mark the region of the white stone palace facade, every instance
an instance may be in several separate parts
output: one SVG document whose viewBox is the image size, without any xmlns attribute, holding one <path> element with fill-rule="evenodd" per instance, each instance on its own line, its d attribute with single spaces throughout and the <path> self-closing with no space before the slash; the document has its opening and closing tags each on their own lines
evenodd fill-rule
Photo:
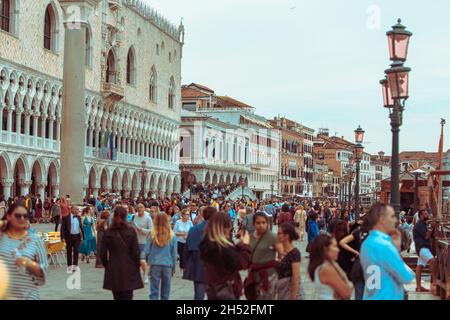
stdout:
<svg viewBox="0 0 450 320">
<path fill-rule="evenodd" d="M 181 106 L 181 63 L 184 34 L 184 26 L 175 27 L 151 9 L 144 0 L 101 0 L 89 20 L 86 37 L 86 95 L 85 99 L 86 123 L 80 123 L 80 134 L 85 136 L 85 171 L 77 174 L 83 174 L 85 195 L 107 192 L 121 193 L 126 196 L 137 196 L 144 181 L 144 190 L 162 194 L 179 193 L 181 184 L 179 165 L 179 133 Z M 2 0 L 0 27 L 0 114 L 2 118 L 0 129 L 0 193 L 7 197 L 38 193 L 43 197 L 59 195 L 60 173 L 60 142 L 62 106 L 62 83 L 64 56 L 64 39 L 63 12 L 58 0 Z M 143 161 L 145 161 L 144 179 L 141 179 Z"/>
<path fill-rule="evenodd" d="M 251 174 L 250 161 L 247 151 L 249 146 L 249 138 L 248 133 L 236 126 L 222 122 L 208 116 L 185 110 L 182 111 L 182 124 L 180 132 L 181 137 L 180 166 L 182 174 L 182 186 L 184 191 L 190 184 L 200 182 L 205 185 L 226 185 L 242 183 L 248 187 L 248 181 Z"/>
</svg>

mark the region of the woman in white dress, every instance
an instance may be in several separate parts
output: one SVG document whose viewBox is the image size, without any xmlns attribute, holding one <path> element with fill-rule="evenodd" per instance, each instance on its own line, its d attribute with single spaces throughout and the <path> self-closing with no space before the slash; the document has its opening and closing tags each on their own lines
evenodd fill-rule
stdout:
<svg viewBox="0 0 450 320">
<path fill-rule="evenodd" d="M 353 285 L 348 279 L 345 273 L 336 262 L 338 257 L 339 249 L 336 239 L 327 234 L 320 234 L 313 242 L 311 248 L 308 270 L 309 275 L 314 284 L 315 291 L 314 300 L 348 300 L 351 298 L 353 291 Z"/>
<path fill-rule="evenodd" d="M 305 211 L 303 206 L 299 205 L 296 209 L 294 217 L 294 221 L 296 225 L 296 230 L 299 236 L 301 242 L 302 241 L 303 241 L 305 230 L 305 226 L 307 218 L 306 211 Z"/>
</svg>

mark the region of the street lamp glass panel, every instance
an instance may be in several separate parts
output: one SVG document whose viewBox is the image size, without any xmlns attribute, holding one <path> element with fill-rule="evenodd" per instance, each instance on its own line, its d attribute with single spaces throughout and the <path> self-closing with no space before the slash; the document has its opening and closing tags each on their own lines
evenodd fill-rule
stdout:
<svg viewBox="0 0 450 320">
<path fill-rule="evenodd" d="M 364 136 L 365 131 L 359 126 L 355 131 L 355 141 L 357 144 L 361 144 L 363 142 Z"/>
<path fill-rule="evenodd" d="M 389 41 L 390 59 L 393 61 L 406 61 L 407 57 L 409 44 L 410 36 L 406 34 L 401 34 L 391 33 L 388 37 Z"/>
<path fill-rule="evenodd" d="M 384 79 L 380 81 L 380 83 L 382 87 L 383 101 L 384 107 L 389 108 L 393 107 L 394 105 L 394 100 L 392 99 L 392 95 L 388 80 Z"/>
<path fill-rule="evenodd" d="M 389 87 L 391 88 L 392 98 L 395 99 L 406 99 L 410 96 L 408 95 L 409 83 L 409 68 L 392 68 L 391 71 L 387 75 L 389 83 Z"/>
</svg>

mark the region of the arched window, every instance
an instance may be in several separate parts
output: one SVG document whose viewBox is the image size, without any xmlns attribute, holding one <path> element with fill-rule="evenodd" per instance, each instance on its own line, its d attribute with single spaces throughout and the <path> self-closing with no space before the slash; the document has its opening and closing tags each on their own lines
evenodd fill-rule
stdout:
<svg viewBox="0 0 450 320">
<path fill-rule="evenodd" d="M 44 28 L 44 48 L 48 50 L 56 51 L 58 49 L 57 46 L 57 37 L 58 31 L 57 18 L 56 13 L 54 7 L 50 4 L 46 7 L 44 23 L 45 23 Z"/>
<path fill-rule="evenodd" d="M 1 29 L 7 32 L 10 32 L 10 25 L 11 15 L 10 4 L 10 0 L 0 0 L 0 29 Z"/>
<path fill-rule="evenodd" d="M 151 102 L 156 102 L 156 87 L 157 75 L 155 66 L 153 66 L 151 71 L 149 89 L 149 98 Z"/>
<path fill-rule="evenodd" d="M 107 65 L 106 78 L 106 82 L 109 83 L 116 83 L 116 72 L 115 59 L 114 54 L 112 50 L 110 50 L 108 54 Z"/>
<path fill-rule="evenodd" d="M 168 98 L 168 105 L 169 109 L 173 109 L 174 108 L 175 98 L 175 83 L 173 77 L 172 77 L 169 85 Z"/>
<path fill-rule="evenodd" d="M 135 62 L 135 58 L 134 49 L 132 48 L 130 48 L 128 52 L 127 61 L 127 83 L 130 84 L 134 85 L 136 82 L 136 77 Z"/>
</svg>

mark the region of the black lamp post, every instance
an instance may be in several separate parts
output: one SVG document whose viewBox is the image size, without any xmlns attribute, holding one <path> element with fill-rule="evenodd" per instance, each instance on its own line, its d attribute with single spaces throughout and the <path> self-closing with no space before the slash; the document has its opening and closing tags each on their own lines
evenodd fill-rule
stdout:
<svg viewBox="0 0 450 320">
<path fill-rule="evenodd" d="M 271 198 L 275 197 L 274 196 L 274 182 L 272 179 L 271 184 Z"/>
<path fill-rule="evenodd" d="M 382 87 L 384 107 L 388 108 L 391 122 L 392 140 L 391 184 L 391 203 L 397 215 L 399 214 L 400 210 L 399 169 L 399 134 L 402 123 L 402 116 L 406 101 L 409 97 L 408 91 L 409 81 L 409 73 L 411 69 L 403 65 L 407 58 L 410 37 L 413 34 L 405 29 L 407 28 L 401 24 L 400 18 L 397 25 L 393 26 L 391 30 L 387 32 L 389 42 L 390 60 L 393 61 L 390 68 L 385 71 L 386 78 L 380 81 Z"/>
<path fill-rule="evenodd" d="M 359 126 L 355 131 L 355 140 L 356 144 L 355 149 L 356 174 L 355 199 L 355 219 L 359 221 L 360 215 L 360 204 L 359 206 L 360 201 L 359 196 L 360 196 L 359 192 L 360 186 L 360 164 L 362 159 L 364 146 L 363 148 L 362 144 L 363 140 L 365 131 Z"/>
<path fill-rule="evenodd" d="M 350 214 L 352 202 L 352 184 L 354 171 L 353 168 L 353 159 L 350 159 L 350 163 L 347 165 L 348 179 L 348 201 L 347 205 L 349 213 Z"/>
<path fill-rule="evenodd" d="M 146 166 L 146 162 L 144 161 L 142 161 L 141 166 L 142 164 L 142 168 L 140 173 L 141 177 L 141 190 L 140 195 L 143 199 L 144 197 L 144 191 L 145 181 L 147 174 Z"/>
</svg>

